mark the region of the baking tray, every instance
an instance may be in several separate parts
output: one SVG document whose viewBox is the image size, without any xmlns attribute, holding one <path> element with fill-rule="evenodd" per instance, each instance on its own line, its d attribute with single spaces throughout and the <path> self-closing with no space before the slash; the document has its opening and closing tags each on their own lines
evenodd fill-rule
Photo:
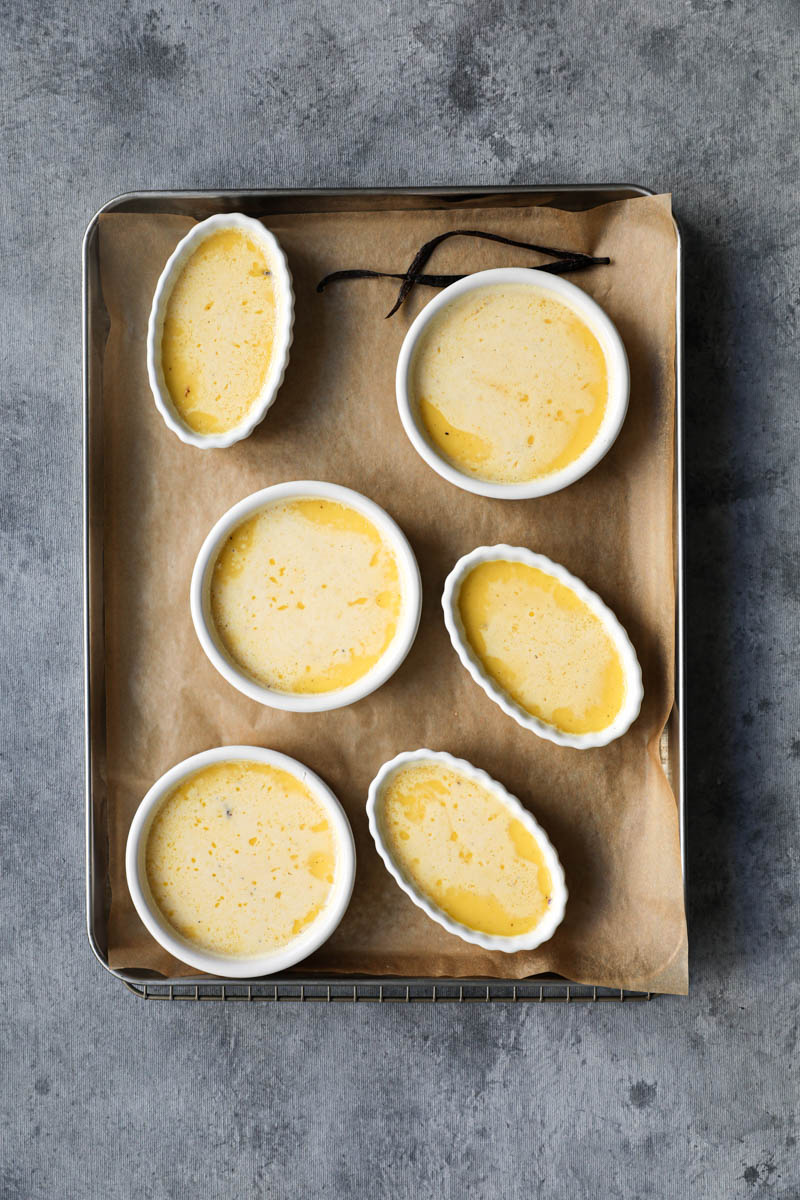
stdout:
<svg viewBox="0 0 800 1200">
<path fill-rule="evenodd" d="M 578 211 L 614 201 L 654 194 L 645 187 L 625 183 L 467 188 L 321 189 L 131 192 L 109 201 L 94 215 L 87 228 L 82 249 L 83 358 L 85 753 L 86 850 L 86 911 L 89 942 L 98 961 L 133 993 L 145 999 L 208 1001 L 389 1002 L 585 1002 L 649 1000 L 652 993 L 580 985 L 553 975 L 537 975 L 525 980 L 341 976 L 320 972 L 293 972 L 257 981 L 165 977 L 142 970 L 120 971 L 108 965 L 107 926 L 110 899 L 105 793 L 101 754 L 105 733 L 105 672 L 103 637 L 102 414 L 102 360 L 109 325 L 99 282 L 98 221 L 101 213 L 173 213 L 201 220 L 217 212 L 240 211 L 260 218 L 282 213 L 440 208 L 469 209 L 490 206 L 546 206 Z M 677 800 L 684 890 L 686 895 L 686 831 L 684 657 L 683 275 L 681 230 L 677 223 L 676 332 L 675 560 L 676 618 L 675 702 L 661 740 L 661 759 Z"/>
</svg>

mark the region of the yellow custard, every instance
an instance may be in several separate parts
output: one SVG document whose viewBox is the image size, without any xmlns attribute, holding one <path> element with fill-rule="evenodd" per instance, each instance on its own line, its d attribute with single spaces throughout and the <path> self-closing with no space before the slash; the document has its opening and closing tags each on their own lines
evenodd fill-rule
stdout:
<svg viewBox="0 0 800 1200">
<path fill-rule="evenodd" d="M 622 708 L 626 692 L 626 680 L 621 656 L 602 622 L 570 588 L 543 571 L 520 561 L 489 561 L 476 565 L 462 581 L 457 605 L 467 640 L 488 674 L 527 712 L 566 733 L 583 734 L 607 729 Z"/>
<path fill-rule="evenodd" d="M 537 840 L 523 823 L 493 793 L 466 776 L 432 760 L 399 768 L 382 792 L 380 816 L 383 837 L 387 850 L 402 873 L 439 908 L 455 921 L 477 931 L 499 936 L 514 937 L 534 930 L 548 909 L 553 883 Z"/>
<path fill-rule="evenodd" d="M 237 426 L 245 417 L 263 388 L 273 351 L 276 302 L 274 282 L 265 253 L 250 237 L 238 229 L 225 229 L 203 240 L 184 266 L 167 303 L 161 346 L 161 361 L 167 388 L 179 416 L 192 431 L 202 434 L 224 432 Z"/>
<path fill-rule="evenodd" d="M 211 578 L 211 614 L 225 651 L 255 680 L 268 688 L 291 693 L 321 693 L 343 688 L 362 678 L 386 652 L 396 632 L 403 599 L 396 557 L 373 523 L 352 507 L 322 498 L 307 498 L 268 506 L 233 530 L 218 555 Z"/>
<path fill-rule="evenodd" d="M 604 352 L 593 332 L 574 311 L 534 285 L 504 284 L 479 287 L 456 298 L 436 315 L 422 335 L 413 358 L 410 375 L 411 391 L 431 445 L 459 470 L 481 480 L 503 483 L 524 483 L 565 468 L 579 458 L 596 437 L 604 417 L 608 398 L 608 372 Z"/>
<path fill-rule="evenodd" d="M 161 805 L 151 827 L 146 844 L 146 876 L 152 896 L 163 916 L 176 932 L 204 950 L 237 957 L 255 956 L 284 946 L 314 922 L 326 906 L 335 877 L 335 840 L 325 811 L 296 776 L 266 764 L 232 760 L 203 768 L 177 786 Z"/>
</svg>

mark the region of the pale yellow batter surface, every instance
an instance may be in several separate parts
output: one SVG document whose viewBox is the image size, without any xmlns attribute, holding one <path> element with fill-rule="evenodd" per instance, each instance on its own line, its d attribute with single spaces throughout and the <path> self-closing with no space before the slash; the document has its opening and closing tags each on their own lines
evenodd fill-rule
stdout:
<svg viewBox="0 0 800 1200">
<path fill-rule="evenodd" d="M 226 541 L 215 562 L 211 584 L 211 608 L 214 624 L 227 653 L 256 681 L 272 689 L 290 693 L 322 693 L 340 689 L 361 679 L 381 658 L 394 638 L 403 601 L 396 557 L 372 522 L 350 506 L 324 499 L 307 498 L 269 506 L 239 525 Z"/>
<path fill-rule="evenodd" d="M 619 712 L 625 699 L 626 683 L 621 657 L 601 621 L 569 587 L 542 571 L 522 562 L 492 561 L 478 564 L 463 580 L 457 601 L 466 638 L 489 675 L 526 711 L 562 731 L 578 735 L 607 729 Z"/>
<path fill-rule="evenodd" d="M 146 846 L 146 874 L 151 893 L 164 918 L 181 935 L 204 950 L 239 957 L 253 956 L 283 947 L 315 921 L 325 907 L 334 881 L 336 844 L 325 811 L 296 776 L 268 765 L 234 760 L 203 768 L 176 787 L 163 803 L 152 824 Z"/>
<path fill-rule="evenodd" d="M 166 385 L 177 412 L 190 429 L 199 433 L 217 433 L 232 429 L 244 419 L 262 389 L 273 352 L 276 301 L 274 283 L 265 254 L 253 240 L 240 230 L 230 229 L 214 233 L 200 243 L 183 268 L 167 304 L 161 344 L 161 359 Z"/>
<path fill-rule="evenodd" d="M 537 841 L 523 823 L 489 790 L 433 759 L 400 768 L 391 778 L 380 799 L 380 821 L 386 846 L 398 867 L 433 903 L 460 924 L 491 935 L 515 937 L 535 929 L 548 909 L 553 883 Z"/>
<path fill-rule="evenodd" d="M 457 469 L 476 478 L 499 483 L 524 483 L 563 469 L 576 460 L 595 439 L 604 417 L 608 396 L 608 376 L 605 355 L 595 335 L 573 311 L 533 285 L 513 284 L 480 287 L 455 299 L 433 318 L 417 346 L 410 371 L 411 391 L 430 442 Z"/>
</svg>

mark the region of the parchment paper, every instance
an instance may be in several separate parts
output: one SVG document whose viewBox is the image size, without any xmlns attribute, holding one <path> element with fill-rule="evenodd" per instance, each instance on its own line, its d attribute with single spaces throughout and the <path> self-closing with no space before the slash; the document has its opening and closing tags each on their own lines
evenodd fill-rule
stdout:
<svg viewBox="0 0 800 1200">
<path fill-rule="evenodd" d="M 357 843 L 358 871 L 353 900 L 339 930 L 304 966 L 348 973 L 520 977 L 548 970 L 590 984 L 686 992 L 687 956 L 676 803 L 659 761 L 659 738 L 672 706 L 674 647 L 673 500 L 675 237 L 668 196 L 619 202 L 579 214 L 534 207 L 279 215 L 266 220 L 288 254 L 296 292 L 295 339 L 284 384 L 272 409 L 250 438 L 228 450 L 203 451 L 185 446 L 166 428 L 151 399 L 145 367 L 146 325 L 154 287 L 168 255 L 193 222 L 173 215 L 110 214 L 100 217 L 101 284 L 111 326 L 103 364 L 105 514 L 104 558 L 111 966 L 191 975 L 151 939 L 135 913 L 125 882 L 124 851 L 130 820 L 142 796 L 163 771 L 188 755 L 219 744 L 250 743 L 274 748 L 302 760 L 328 782 L 347 810 Z M 619 328 L 631 361 L 631 404 L 624 427 L 609 455 L 587 477 L 556 495 L 529 501 L 498 501 L 470 495 L 445 482 L 419 459 L 403 432 L 394 400 L 394 372 L 400 344 L 413 316 L 435 292 L 417 288 L 401 313 L 386 321 L 396 285 L 383 281 L 342 282 L 318 296 L 314 286 L 325 273 L 350 266 L 402 270 L 423 241 L 451 227 L 474 228 L 611 257 L 613 264 L 569 276 L 603 306 Z M 205 659 L 192 627 L 187 594 L 195 556 L 209 528 L 235 501 L 268 484 L 301 478 L 332 481 L 361 491 L 385 507 L 404 529 L 418 558 L 424 585 L 423 617 L 416 643 L 400 671 L 374 695 L 352 706 L 320 715 L 281 713 L 262 707 L 234 691 Z M 458 557 L 476 546 L 503 541 L 543 552 L 581 578 L 611 606 L 633 639 L 643 670 L 645 695 L 641 715 L 627 735 L 605 748 L 583 751 L 557 747 L 521 728 L 486 697 L 461 666 L 446 633 L 439 604 L 444 578 Z M 386 872 L 369 837 L 364 809 L 368 785 L 382 763 L 400 751 L 424 746 L 448 751 L 485 769 L 527 805 L 547 830 L 563 862 L 570 894 L 565 920 L 552 940 L 536 951 L 507 955 L 482 951 L 446 933 L 412 905 Z M 455 274 L 501 265 L 538 265 L 537 255 L 489 243 L 455 238 L 438 250 L 428 269 Z"/>
</svg>

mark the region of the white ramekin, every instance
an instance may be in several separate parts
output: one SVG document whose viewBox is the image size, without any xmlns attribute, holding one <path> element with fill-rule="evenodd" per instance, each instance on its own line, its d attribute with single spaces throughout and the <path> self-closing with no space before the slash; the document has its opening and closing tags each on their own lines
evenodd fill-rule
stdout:
<svg viewBox="0 0 800 1200">
<path fill-rule="evenodd" d="M 487 695 L 521 726 L 556 744 L 581 749 L 604 746 L 624 734 L 639 714 L 643 695 L 641 668 L 631 641 L 615 615 L 594 592 L 562 566 L 525 548 L 501 545 L 479 547 L 459 559 L 446 579 L 442 600 L 445 623 L 452 643 L 463 665 Z M 572 734 L 564 732 L 530 714 L 510 697 L 486 671 L 471 647 L 465 633 L 458 605 L 461 586 L 468 573 L 481 562 L 498 561 L 523 562 L 553 577 L 573 591 L 600 620 L 620 656 L 626 681 L 626 693 L 622 708 L 613 722 L 605 730 L 584 734 Z"/>
<path fill-rule="evenodd" d="M 245 498 L 225 513 L 210 531 L 198 554 L 191 581 L 190 598 L 192 619 L 200 642 L 209 660 L 227 681 L 250 698 L 269 707 L 296 712 L 321 712 L 343 707 L 369 695 L 389 679 L 404 661 L 415 639 L 420 619 L 422 598 L 419 568 L 407 539 L 395 521 L 377 504 L 351 489 L 321 481 L 295 481 L 268 487 Z M 352 507 L 373 522 L 395 554 L 401 583 L 402 603 L 400 618 L 394 638 L 383 655 L 367 674 L 349 686 L 325 693 L 313 694 L 287 693 L 265 687 L 248 675 L 230 658 L 218 638 L 210 610 L 210 579 L 217 555 L 225 540 L 236 526 L 259 510 L 272 503 L 319 497 Z"/>
<path fill-rule="evenodd" d="M 291 276 L 285 255 L 275 237 L 257 220 L 238 213 L 215 215 L 195 225 L 179 243 L 168 260 L 156 286 L 148 324 L 147 341 L 147 367 L 150 386 L 157 407 L 167 425 L 184 443 L 204 449 L 225 448 L 247 437 L 263 419 L 274 400 L 285 375 L 293 333 L 294 300 Z M 167 305 L 181 271 L 200 243 L 214 233 L 227 229 L 239 229 L 260 245 L 270 266 L 276 290 L 276 323 L 272 355 L 263 387 L 243 420 L 234 428 L 220 433 L 202 434 L 190 429 L 181 418 L 174 407 L 164 377 L 161 359 L 161 345 Z"/>
<path fill-rule="evenodd" d="M 128 887 L 137 912 L 148 931 L 167 952 L 188 965 L 209 974 L 237 978 L 254 978 L 284 970 L 308 956 L 328 939 L 340 922 L 349 904 L 355 879 L 355 850 L 351 828 L 341 805 L 328 787 L 315 773 L 298 761 L 278 752 L 251 746 L 224 746 L 199 753 L 179 763 L 166 773 L 152 786 L 139 805 L 129 830 L 126 852 L 126 870 Z M 336 864 L 331 895 L 319 918 L 286 946 L 258 956 L 238 957 L 205 951 L 182 937 L 166 921 L 152 897 L 146 877 L 146 845 L 151 826 L 161 804 L 175 787 L 202 768 L 222 762 L 243 760 L 265 764 L 290 773 L 302 782 L 324 810 L 331 823 L 336 843 Z"/>
<path fill-rule="evenodd" d="M 583 291 L 563 278 L 539 270 L 524 268 L 500 268 L 474 273 L 444 288 L 418 315 L 409 328 L 400 351 L 396 373 L 396 394 L 399 413 L 407 435 L 418 453 L 430 467 L 446 480 L 474 494 L 503 499 L 527 499 L 551 494 L 573 483 L 593 468 L 608 451 L 619 433 L 627 411 L 629 394 L 629 367 L 626 353 L 618 331 L 600 306 Z M 413 356 L 421 336 L 430 322 L 446 305 L 465 293 L 478 288 L 500 284 L 526 284 L 544 291 L 577 313 L 597 337 L 606 358 L 609 382 L 608 402 L 602 423 L 593 441 L 575 461 L 562 469 L 530 481 L 508 484 L 481 480 L 461 471 L 441 455 L 428 438 L 411 391 L 410 378 Z"/>
<path fill-rule="evenodd" d="M 387 869 L 400 887 L 429 917 L 455 936 L 489 950 L 511 952 L 534 949 L 551 937 L 563 918 L 568 895 L 562 866 L 555 850 L 544 831 L 526 808 L 497 781 L 465 760 L 455 758 L 448 753 L 420 749 L 399 754 L 383 765 L 370 785 L 367 804 L 369 828 L 377 849 Z M 508 937 L 486 934 L 456 922 L 426 896 L 395 862 L 387 848 L 382 831 L 381 808 L 383 792 L 398 770 L 411 764 L 434 761 L 468 778 L 491 792 L 535 838 L 550 872 L 553 888 L 549 908 L 535 929 L 516 937 Z"/>
</svg>

